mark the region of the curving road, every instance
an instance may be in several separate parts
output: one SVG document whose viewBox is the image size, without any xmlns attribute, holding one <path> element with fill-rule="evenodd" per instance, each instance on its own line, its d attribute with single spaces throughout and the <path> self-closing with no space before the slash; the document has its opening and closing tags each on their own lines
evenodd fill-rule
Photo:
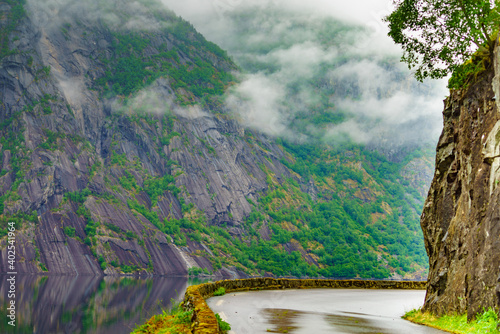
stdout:
<svg viewBox="0 0 500 334">
<path fill-rule="evenodd" d="M 208 304 L 214 312 L 219 313 L 223 319 L 231 324 L 232 329 L 229 334 L 287 333 L 306 334 L 335 333 L 391 334 L 436 334 L 445 332 L 423 326 L 416 325 L 400 318 L 406 311 L 422 306 L 426 291 L 416 290 L 373 290 L 313 289 L 311 290 L 286 290 L 231 293 L 220 297 L 214 297 L 207 300 Z"/>
</svg>

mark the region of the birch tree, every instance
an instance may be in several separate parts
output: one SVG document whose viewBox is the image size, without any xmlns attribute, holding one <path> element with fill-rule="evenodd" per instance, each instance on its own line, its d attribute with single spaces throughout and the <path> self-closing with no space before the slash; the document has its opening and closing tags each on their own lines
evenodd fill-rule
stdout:
<svg viewBox="0 0 500 334">
<path fill-rule="evenodd" d="M 426 78 L 442 78 L 452 72 L 471 57 L 474 52 L 479 52 L 486 56 L 491 56 L 500 23 L 500 16 L 498 12 L 500 0 L 394 0 L 395 10 L 384 19 L 389 25 L 389 35 L 396 43 L 401 45 L 403 50 L 402 61 L 407 63 L 410 69 L 414 69 L 417 80 L 421 81 Z"/>
</svg>

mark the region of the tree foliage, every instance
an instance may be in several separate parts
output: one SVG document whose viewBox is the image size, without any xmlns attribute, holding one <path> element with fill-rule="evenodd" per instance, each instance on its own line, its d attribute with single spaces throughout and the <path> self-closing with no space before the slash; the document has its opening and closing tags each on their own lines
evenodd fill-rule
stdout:
<svg viewBox="0 0 500 334">
<path fill-rule="evenodd" d="M 5 0 L 4 3 L 11 6 L 11 10 L 6 12 L 2 14 L 2 24 L 0 27 L 0 59 L 13 54 L 17 53 L 17 50 L 10 50 L 9 45 L 11 35 L 15 30 L 20 21 L 26 14 L 24 8 L 25 0 Z"/>
<path fill-rule="evenodd" d="M 222 96 L 225 88 L 234 79 L 229 70 L 225 67 L 224 63 L 230 64 L 231 60 L 226 53 L 214 44 L 209 42 L 188 23 L 179 18 L 174 18 L 175 24 L 161 32 L 165 35 L 172 34 L 176 37 L 172 45 L 150 33 L 129 32 L 125 34 L 112 32 L 111 54 L 101 55 L 99 59 L 105 66 L 105 74 L 96 80 L 97 88 L 109 96 L 119 95 L 128 96 L 149 85 L 160 77 L 168 78 L 171 85 L 178 93 L 185 96 L 178 96 L 180 103 L 192 104 L 197 100 L 189 99 L 190 94 L 199 99 L 206 97 Z M 152 44 L 159 44 L 153 51 L 147 46 Z M 219 57 L 216 63 L 211 60 L 214 55 Z"/>
<path fill-rule="evenodd" d="M 497 34 L 500 21 L 500 16 L 498 12 L 499 0 L 490 1 L 481 0 L 394 0 L 395 10 L 384 19 L 389 25 L 389 35 L 397 44 L 401 44 L 404 52 L 401 60 L 407 63 L 410 69 L 415 68 L 415 77 L 420 81 L 426 78 L 441 78 L 452 72 L 461 64 L 470 58 L 473 52 L 478 51 L 486 55 L 491 55 L 494 47 L 494 40 L 492 36 Z"/>
</svg>

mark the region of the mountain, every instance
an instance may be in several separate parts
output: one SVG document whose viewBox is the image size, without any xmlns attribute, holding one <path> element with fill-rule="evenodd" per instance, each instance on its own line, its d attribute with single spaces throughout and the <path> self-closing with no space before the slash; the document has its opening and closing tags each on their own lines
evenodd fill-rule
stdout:
<svg viewBox="0 0 500 334">
<path fill-rule="evenodd" d="M 283 135 L 272 136 L 246 124 L 233 109 L 244 102 L 227 93 L 239 86 L 241 69 L 221 48 L 205 39 L 193 26 L 153 0 L 123 4 L 95 1 L 82 4 L 70 0 L 55 4 L 9 0 L 0 4 L 0 83 L 1 159 L 0 186 L 1 272 L 12 271 L 11 264 L 18 273 L 84 274 L 142 274 L 177 275 L 214 273 L 226 277 L 273 274 L 278 275 L 376 278 L 400 277 L 424 279 L 428 265 L 418 218 L 432 173 L 432 150 L 420 146 L 396 157 L 381 154 L 373 147 L 344 140 L 324 140 L 306 133 L 302 140 Z M 324 104 L 318 104 L 316 113 L 296 115 L 291 121 L 313 123 L 324 129 L 336 119 L 334 113 L 324 111 Z M 15 222 L 17 261 L 9 264 L 7 248 L 10 223 Z"/>
<path fill-rule="evenodd" d="M 498 59 L 499 51 L 497 46 L 492 60 L 481 61 L 484 66 L 480 73 L 472 73 L 461 89 L 452 90 L 450 95 L 446 100 L 443 114 L 444 120 L 444 128 L 438 144 L 435 174 L 423 212 L 421 222 L 430 263 L 429 282 L 424 309 L 439 315 L 450 313 L 462 314 L 467 313 L 470 320 L 487 308 L 498 310 L 500 303 L 499 232 L 498 217 L 499 187 L 498 159 L 499 129 L 500 125 L 498 97 L 499 93 Z"/>
</svg>

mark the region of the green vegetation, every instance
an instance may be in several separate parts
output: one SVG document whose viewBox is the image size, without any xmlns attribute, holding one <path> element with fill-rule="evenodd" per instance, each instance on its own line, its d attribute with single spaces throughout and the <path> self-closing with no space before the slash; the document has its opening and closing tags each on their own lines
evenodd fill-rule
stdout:
<svg viewBox="0 0 500 334">
<path fill-rule="evenodd" d="M 192 277 L 195 276 L 204 276 L 211 275 L 211 273 L 205 268 L 196 267 L 192 267 L 188 269 L 188 275 Z"/>
<path fill-rule="evenodd" d="M 144 182 L 144 189 L 151 199 L 154 205 L 156 205 L 159 196 L 163 195 L 167 190 L 176 196 L 180 193 L 180 189 L 175 186 L 175 180 L 173 176 L 169 175 L 165 175 L 164 177 L 159 178 L 149 179 Z"/>
<path fill-rule="evenodd" d="M 231 328 L 230 324 L 221 319 L 220 315 L 217 313 L 216 312 L 215 316 L 217 320 L 220 330 L 224 333 L 225 333 L 232 329 Z"/>
<path fill-rule="evenodd" d="M 100 59 L 106 67 L 105 75 L 96 81 L 97 87 L 107 96 L 121 95 L 126 97 L 135 92 L 147 86 L 160 77 L 168 78 L 171 85 L 177 92 L 179 102 L 190 104 L 210 96 L 219 96 L 223 94 L 225 88 L 233 79 L 232 75 L 218 65 L 212 64 L 211 57 L 212 53 L 218 56 L 224 61 L 230 63 L 227 54 L 214 44 L 209 42 L 188 23 L 171 14 L 165 14 L 164 19 L 170 21 L 169 27 L 162 32 L 166 35 L 171 33 L 177 38 L 175 47 L 167 46 L 166 40 L 152 55 L 150 46 L 152 37 L 157 39 L 159 36 L 147 33 L 129 32 L 125 34 L 113 32 L 111 49 L 113 50 L 113 55 L 109 56 L 102 55 Z M 179 55 L 180 51 L 183 55 L 183 60 Z M 181 92 L 181 88 L 188 92 Z"/>
<path fill-rule="evenodd" d="M 119 178 L 120 185 L 125 189 L 127 190 L 131 190 L 137 188 L 137 186 L 136 181 L 134 177 L 129 171 L 125 170 L 124 169 L 125 176 Z"/>
<path fill-rule="evenodd" d="M 6 203 L 18 201 L 20 198 L 17 192 L 21 183 L 25 182 L 25 175 L 31 161 L 28 158 L 29 150 L 26 149 L 23 135 L 24 127 L 21 115 L 23 113 L 19 112 L 13 114 L 0 123 L 0 139 L 1 149 L 0 153 L 3 155 L 5 151 L 10 151 L 10 171 L 4 169 L 0 172 L 0 176 L 3 176 L 9 173 L 13 179 L 13 183 L 10 189 L 0 196 L 0 214 L 5 212 Z M 13 215 L 25 213 L 20 212 L 16 213 L 12 213 Z"/>
<path fill-rule="evenodd" d="M 149 42 L 149 39 L 144 39 L 139 36 L 115 34 L 115 37 L 113 46 L 115 53 L 105 77 L 100 78 L 96 83 L 103 87 L 105 91 L 110 91 L 118 95 L 123 95 L 127 96 L 131 93 L 149 84 L 154 80 L 153 73 L 145 69 L 149 64 L 143 61 L 140 55 Z M 139 54 L 131 53 L 130 49 L 135 51 Z"/>
<path fill-rule="evenodd" d="M 97 258 L 97 254 L 94 247 L 96 246 L 97 240 L 96 238 L 97 230 L 100 226 L 100 222 L 93 221 L 91 215 L 90 210 L 87 209 L 84 204 L 87 198 L 91 193 L 87 187 L 81 191 L 67 193 L 63 196 L 66 200 L 70 200 L 78 204 L 78 208 L 75 213 L 85 220 L 86 224 L 84 231 L 86 235 L 85 239 L 83 241 L 87 246 L 91 247 L 94 256 Z M 101 265 L 102 268 L 102 262 Z"/>
<path fill-rule="evenodd" d="M 82 204 L 86 201 L 87 197 L 91 194 L 90 190 L 88 188 L 82 189 L 84 190 L 73 192 L 68 192 L 64 194 L 63 198 L 66 199 L 70 200 L 74 202 Z"/>
<path fill-rule="evenodd" d="M 474 82 L 479 74 L 485 71 L 490 64 L 490 59 L 489 55 L 482 53 L 477 52 L 476 54 L 472 55 L 471 59 L 467 60 L 464 64 L 458 65 L 454 70 L 448 82 L 448 88 L 453 89 L 463 89 L 467 88 L 470 84 Z"/>
<path fill-rule="evenodd" d="M 427 312 L 422 312 L 420 309 L 407 312 L 403 317 L 405 319 L 416 323 L 425 325 L 453 333 L 460 334 L 469 334 L 500 333 L 499 328 L 500 324 L 498 316 L 496 311 L 492 309 L 484 310 L 484 312 L 478 315 L 474 321 L 467 322 L 467 315 L 445 315 L 441 317 L 437 317 Z"/>
<path fill-rule="evenodd" d="M 70 227 L 66 226 L 64 229 L 64 233 L 68 236 L 71 237 L 75 237 L 75 233 L 76 229 L 74 227 Z"/>
<path fill-rule="evenodd" d="M 49 66 L 44 66 L 46 67 L 42 67 L 36 70 L 35 77 L 35 82 L 39 82 L 41 79 L 45 79 L 49 77 L 51 69 L 51 67 Z M 45 105 L 44 104 L 43 109 L 44 114 L 48 114 L 52 113 L 52 112 L 49 106 Z"/>
<path fill-rule="evenodd" d="M 4 0 L 3 2 L 10 6 L 11 6 L 11 10 L 7 13 L 6 18 L 6 22 L 2 24 L 2 26 L 0 29 L 0 60 L 7 56 L 15 54 L 19 51 L 15 50 L 12 50 L 9 48 L 10 36 L 22 19 L 26 14 L 24 7 L 26 0 Z"/>
<path fill-rule="evenodd" d="M 58 145 L 57 141 L 59 138 L 63 139 L 67 136 L 63 133 L 58 132 L 54 132 L 48 129 L 44 129 L 44 134 L 46 135 L 47 139 L 39 145 L 40 148 L 53 151 L 57 149 Z"/>
<path fill-rule="evenodd" d="M 120 167 L 124 167 L 127 166 L 128 162 L 127 158 L 125 153 L 121 154 L 117 154 L 117 153 L 113 151 L 111 154 L 111 162 L 110 160 L 111 165 L 115 165 L 116 164 L 120 166 Z"/>
<path fill-rule="evenodd" d="M 269 192 L 260 198 L 252 213 L 248 216 L 245 226 L 252 238 L 244 255 L 239 256 L 237 249 L 235 255 L 239 262 L 247 267 L 271 272 L 277 275 L 341 277 L 386 278 L 392 270 L 402 275 L 426 270 L 427 258 L 422 241 L 423 237 L 419 225 L 419 214 L 424 199 L 416 191 L 410 195 L 407 189 L 401 185 L 404 181 L 397 176 L 403 164 L 392 164 L 382 156 L 359 147 L 342 148 L 344 155 L 318 145 L 296 145 L 284 142 L 284 146 L 295 158 L 294 164 L 286 160 L 282 162 L 305 179 L 312 179 L 319 191 L 317 200 L 313 200 L 303 192 L 295 181 L 289 180 L 281 184 L 273 181 L 273 175 L 268 175 Z M 266 221 L 272 232 L 271 240 L 267 241 L 260 239 L 256 231 Z M 319 262 L 319 268 L 307 262 L 299 253 L 302 248 Z M 362 196 L 361 190 L 371 183 L 371 195 Z M 293 245 L 298 251 L 282 252 L 285 245 Z M 356 161 L 363 161 L 363 168 L 354 168 Z M 223 246 L 231 247 L 227 241 L 220 240 Z"/>
<path fill-rule="evenodd" d="M 224 287 L 220 287 L 212 294 L 215 296 L 222 296 L 226 294 L 226 291 Z"/>
<path fill-rule="evenodd" d="M 172 305 L 171 309 L 167 310 L 164 309 L 161 314 L 153 316 L 148 322 L 135 328 L 131 334 L 169 333 L 174 334 L 191 333 L 190 327 L 193 310 L 187 311 L 184 310 L 179 303 L 172 299 Z"/>
<path fill-rule="evenodd" d="M 404 52 L 402 60 L 408 64 L 410 68 L 416 68 L 415 77 L 421 81 L 426 78 L 441 78 L 457 69 L 464 70 L 459 66 L 470 58 L 475 48 L 489 56 L 493 53 L 495 38 L 490 37 L 497 35 L 500 22 L 500 14 L 498 10 L 498 1 L 459 0 L 447 1 L 445 6 L 440 2 L 425 0 L 395 0 L 396 8 L 386 19 L 390 29 L 389 35 L 397 44 L 401 44 Z"/>
<path fill-rule="evenodd" d="M 175 177 L 169 174 L 153 176 L 137 165 L 134 158 L 112 151 L 110 159 L 111 165 L 122 170 L 115 179 L 112 189 L 117 193 L 128 192 L 127 206 L 136 216 L 149 221 L 162 232 L 170 236 L 177 246 L 186 246 L 190 240 L 206 244 L 210 251 L 197 254 L 209 258 L 215 271 L 224 266 L 232 266 L 253 275 L 269 273 L 280 276 L 354 278 L 387 278 L 393 273 L 409 277 L 425 276 L 427 265 L 427 257 L 422 241 L 423 237 L 418 223 L 424 198 L 401 175 L 402 168 L 410 161 L 429 153 L 415 151 L 399 163 L 392 163 L 379 154 L 354 144 L 333 147 L 320 143 L 301 145 L 279 139 L 278 143 L 288 156 L 280 161 L 296 175 L 296 179 L 277 178 L 266 166 L 261 165 L 262 172 L 267 175 L 268 190 L 260 195 L 257 201 L 251 201 L 254 210 L 245 218 L 243 235 L 239 237 L 229 234 L 226 225 L 215 226 L 209 223 L 206 216 L 189 199 L 189 194 L 175 185 Z M 161 218 L 158 202 L 169 195 L 176 198 L 182 210 L 182 218 Z M 172 117 L 161 117 L 165 137 L 174 134 Z M 85 188 L 81 193 L 64 195 L 76 202 L 84 202 L 89 193 Z M 140 270 L 132 264 L 112 262 L 112 266 L 119 267 L 125 272 Z M 251 132 L 247 132 L 247 142 L 257 149 L 265 149 L 262 143 L 257 142 Z M 111 230 L 128 239 L 138 239 L 135 235 L 125 233 L 115 226 L 105 225 Z M 304 184 L 314 183 L 316 194 L 314 199 L 304 191 Z M 190 268 L 190 276 L 211 274 L 204 268 Z M 261 230 L 270 230 L 270 237 L 262 237 Z M 144 202 L 144 194 L 148 195 L 150 203 Z M 86 242 L 92 245 L 90 237 Z M 87 229 L 92 235 L 91 226 Z"/>
</svg>

